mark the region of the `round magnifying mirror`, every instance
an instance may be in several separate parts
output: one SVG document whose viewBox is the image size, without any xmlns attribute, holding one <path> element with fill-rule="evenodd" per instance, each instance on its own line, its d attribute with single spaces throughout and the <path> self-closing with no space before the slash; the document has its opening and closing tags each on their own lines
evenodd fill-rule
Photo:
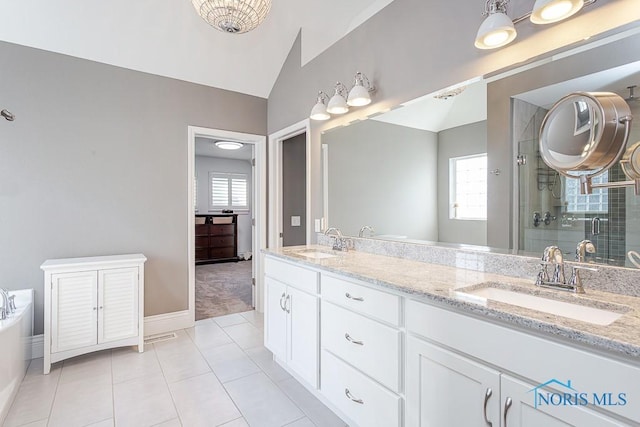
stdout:
<svg viewBox="0 0 640 427">
<path fill-rule="evenodd" d="M 559 100 L 546 115 L 542 123 L 539 141 L 540 154 L 547 165 L 565 175 L 574 178 L 582 175 L 595 176 L 605 171 L 619 160 L 624 152 L 631 121 L 630 110 L 623 98 L 613 93 L 597 93 L 577 92 L 568 95 Z"/>
</svg>

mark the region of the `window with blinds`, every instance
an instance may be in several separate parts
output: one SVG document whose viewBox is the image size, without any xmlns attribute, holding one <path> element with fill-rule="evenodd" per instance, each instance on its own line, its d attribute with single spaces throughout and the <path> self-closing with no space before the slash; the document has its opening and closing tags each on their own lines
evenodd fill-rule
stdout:
<svg viewBox="0 0 640 427">
<path fill-rule="evenodd" d="M 449 159 L 450 179 L 450 213 L 449 217 L 452 219 L 471 220 L 487 220 L 487 154 L 476 155 L 452 158 Z"/>
<path fill-rule="evenodd" d="M 210 172 L 211 193 L 210 206 L 211 210 L 231 209 L 236 210 L 248 209 L 248 193 L 247 174 L 219 173 Z"/>
</svg>

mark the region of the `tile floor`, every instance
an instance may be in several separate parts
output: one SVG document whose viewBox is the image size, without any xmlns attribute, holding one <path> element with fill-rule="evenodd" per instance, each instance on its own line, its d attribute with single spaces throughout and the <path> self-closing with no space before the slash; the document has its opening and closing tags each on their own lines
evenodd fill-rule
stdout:
<svg viewBox="0 0 640 427">
<path fill-rule="evenodd" d="M 63 427 L 86 426 L 96 427 L 121 426 L 144 427 L 149 426 L 176 427 L 220 426 L 227 427 L 257 426 L 274 427 L 345 427 L 344 423 L 299 383 L 272 360 L 272 355 L 263 345 L 263 319 L 258 313 L 252 311 L 198 321 L 195 327 L 178 331 L 177 339 L 146 345 L 144 353 L 138 353 L 128 348 L 109 350 L 78 357 L 53 365 L 50 375 L 42 376 L 42 359 L 33 359 L 5 422 L 4 427 Z"/>
</svg>

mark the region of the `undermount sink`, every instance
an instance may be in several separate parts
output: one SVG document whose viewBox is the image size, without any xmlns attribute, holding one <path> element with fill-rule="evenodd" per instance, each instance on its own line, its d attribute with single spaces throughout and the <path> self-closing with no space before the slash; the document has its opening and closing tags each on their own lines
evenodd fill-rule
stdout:
<svg viewBox="0 0 640 427">
<path fill-rule="evenodd" d="M 466 290 L 458 293 L 461 298 L 475 303 L 486 304 L 487 300 L 499 302 L 572 319 L 597 325 L 606 326 L 611 324 L 623 316 L 626 310 L 622 307 L 604 303 L 610 309 L 596 308 L 586 304 L 594 304 L 594 301 L 585 300 L 578 304 L 570 302 L 562 301 L 534 295 L 524 292 L 488 286 L 472 290 Z"/>
<path fill-rule="evenodd" d="M 303 250 L 294 252 L 295 254 L 309 258 L 318 259 L 324 259 L 337 257 L 337 255 L 313 249 L 308 249 L 310 250 Z"/>
</svg>

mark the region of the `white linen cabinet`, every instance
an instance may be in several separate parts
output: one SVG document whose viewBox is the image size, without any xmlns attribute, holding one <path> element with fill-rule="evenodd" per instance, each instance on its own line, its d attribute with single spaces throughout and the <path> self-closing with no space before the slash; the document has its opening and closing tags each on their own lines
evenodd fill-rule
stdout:
<svg viewBox="0 0 640 427">
<path fill-rule="evenodd" d="M 107 256 L 48 260 L 43 263 L 45 300 L 44 309 L 44 373 L 49 374 L 51 364 L 71 357 L 95 351 L 123 346 L 137 346 L 139 352 L 143 352 L 144 344 L 143 322 L 144 310 L 144 264 L 147 258 L 141 254 Z"/>
</svg>

